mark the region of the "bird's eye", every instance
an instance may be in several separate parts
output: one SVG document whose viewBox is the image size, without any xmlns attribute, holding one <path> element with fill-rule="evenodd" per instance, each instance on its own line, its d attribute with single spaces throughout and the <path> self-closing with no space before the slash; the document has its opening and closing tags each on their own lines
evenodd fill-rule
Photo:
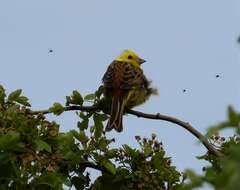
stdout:
<svg viewBox="0 0 240 190">
<path fill-rule="evenodd" d="M 128 57 L 128 59 L 132 59 L 133 58 L 130 54 Z"/>
</svg>

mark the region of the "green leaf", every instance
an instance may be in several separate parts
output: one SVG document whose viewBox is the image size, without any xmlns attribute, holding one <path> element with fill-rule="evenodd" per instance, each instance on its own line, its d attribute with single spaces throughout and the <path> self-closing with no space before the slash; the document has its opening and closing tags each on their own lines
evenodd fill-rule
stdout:
<svg viewBox="0 0 240 190">
<path fill-rule="evenodd" d="M 104 139 L 106 138 L 101 138 L 97 143 L 96 145 L 98 149 L 102 150 L 106 150 L 108 144 L 109 144 L 108 140 Z"/>
<path fill-rule="evenodd" d="M 115 166 L 112 162 L 108 161 L 107 160 L 104 164 L 104 166 L 108 171 L 114 175 L 116 174 L 116 170 Z"/>
<path fill-rule="evenodd" d="M 216 171 L 215 171 L 211 168 L 207 168 L 206 171 L 206 175 L 205 173 L 206 178 L 207 178 L 211 180 L 215 180 L 216 178 Z"/>
<path fill-rule="evenodd" d="M 9 103 L 10 102 L 16 101 L 19 96 L 21 95 L 22 91 L 23 90 L 19 89 L 17 90 L 16 90 L 9 94 L 8 99 Z"/>
<path fill-rule="evenodd" d="M 70 96 L 66 96 L 66 101 L 65 106 L 69 106 L 70 103 L 71 105 L 71 97 Z"/>
<path fill-rule="evenodd" d="M 20 139 L 20 134 L 17 132 L 13 131 L 9 131 L 8 133 L 1 136 L 0 137 L 0 151 L 3 150 L 1 151 L 8 150 L 14 150 L 20 146 L 21 146 Z"/>
<path fill-rule="evenodd" d="M 238 125 L 240 122 L 240 118 L 237 113 L 232 106 L 229 106 L 228 109 L 228 116 L 230 123 L 231 126 L 238 126 Z"/>
<path fill-rule="evenodd" d="M 95 96 L 99 98 L 101 98 L 99 97 L 103 94 L 104 90 L 104 86 L 102 84 L 95 93 Z"/>
<path fill-rule="evenodd" d="M 82 105 L 83 103 L 83 99 L 81 95 L 78 91 L 74 90 L 72 96 L 72 103 L 75 104 Z"/>
<path fill-rule="evenodd" d="M 44 141 L 40 139 L 36 139 L 35 142 L 37 150 L 42 151 L 44 150 L 50 153 L 52 152 L 51 146 L 47 143 Z"/>
<path fill-rule="evenodd" d="M 127 155 L 132 156 L 130 157 L 134 157 L 138 154 L 136 154 L 136 150 L 132 149 L 131 147 L 126 144 L 125 145 L 124 143 L 123 148 Z"/>
<path fill-rule="evenodd" d="M 84 187 L 86 179 L 82 177 L 79 177 L 75 176 L 73 177 L 72 177 L 71 181 L 74 186 L 77 190 L 81 190 L 85 188 Z"/>
<path fill-rule="evenodd" d="M 186 170 L 186 172 L 185 172 L 188 177 L 190 178 L 191 182 L 191 187 L 190 185 L 191 189 L 198 187 L 200 187 L 202 185 L 203 181 L 201 177 L 197 176 L 194 172 L 190 170 Z"/>
<path fill-rule="evenodd" d="M 93 184 L 91 189 L 94 190 L 129 190 L 133 190 L 140 189 L 136 186 L 131 188 L 132 187 L 128 187 L 131 181 L 125 179 L 124 177 L 122 178 L 119 175 L 118 177 L 118 173 L 115 175 L 114 175 L 107 173 L 103 173 L 102 176 L 98 177 Z M 141 188 L 141 190 L 155 190 L 156 188 L 152 189 L 154 188 Z M 121 178 L 119 179 L 118 179 L 119 177 Z M 126 173 L 125 176 L 127 175 Z M 161 189 L 163 189 L 162 187 Z"/>
<path fill-rule="evenodd" d="M 89 120 L 90 119 L 86 118 L 81 121 L 83 122 L 78 122 L 77 127 L 78 125 L 78 128 L 82 131 L 88 128 Z"/>
<path fill-rule="evenodd" d="M 31 106 L 29 102 L 28 101 L 29 99 L 27 97 L 23 96 L 19 96 L 15 101 L 20 104 L 24 105 L 25 106 Z"/>
<path fill-rule="evenodd" d="M 145 156 L 149 156 L 151 154 L 152 150 L 151 145 L 147 143 L 145 144 L 144 145 L 144 154 Z"/>
<path fill-rule="evenodd" d="M 10 156 L 11 155 L 7 152 L 0 152 L 0 165 L 2 165 L 8 162 L 9 162 Z"/>
<path fill-rule="evenodd" d="M 66 106 L 69 106 L 69 104 L 73 104 L 82 105 L 83 103 L 83 99 L 80 93 L 76 90 L 73 91 L 71 96 L 66 96 Z"/>
<path fill-rule="evenodd" d="M 90 100 L 94 100 L 95 98 L 95 94 L 93 93 L 91 94 L 89 94 L 84 97 L 84 100 L 89 101 Z"/>
<path fill-rule="evenodd" d="M 208 138 L 217 133 L 221 130 L 226 128 L 230 128 L 231 127 L 231 123 L 228 121 L 224 122 L 223 122 L 218 125 L 212 127 L 208 129 L 206 136 L 207 138 L 208 136 Z"/>
<path fill-rule="evenodd" d="M 102 119 L 102 115 L 96 114 L 94 114 L 94 118 L 93 116 L 95 127 L 95 132 L 94 134 L 96 139 L 100 138 L 102 134 L 104 126 L 103 127 Z"/>
<path fill-rule="evenodd" d="M 47 185 L 55 189 L 59 189 L 57 187 L 62 184 L 62 180 L 63 181 L 60 176 L 56 173 L 52 172 L 45 172 L 36 180 L 38 185 Z M 49 188 L 44 188 L 47 189 Z"/>
<path fill-rule="evenodd" d="M 84 145 L 89 141 L 88 135 L 87 137 L 84 131 L 80 131 L 79 134 L 77 131 L 73 130 L 71 130 L 70 133 L 72 133 L 74 137 L 78 140 Z"/>
<path fill-rule="evenodd" d="M 79 117 L 83 119 L 83 120 L 89 117 L 83 113 L 85 112 L 80 112 L 79 115 Z"/>
<path fill-rule="evenodd" d="M 111 149 L 106 152 L 105 155 L 109 158 L 111 159 L 112 158 L 116 157 L 118 154 L 118 149 L 114 148 L 116 149 Z"/>
<path fill-rule="evenodd" d="M 54 103 L 52 107 L 49 108 L 49 112 L 51 112 L 55 114 L 56 115 L 60 115 L 63 111 L 64 113 L 64 107 L 59 103 Z"/>
<path fill-rule="evenodd" d="M 154 168 L 161 169 L 161 168 L 163 164 L 163 160 L 164 152 L 163 151 L 161 152 L 156 152 L 154 156 L 153 156 L 151 161 L 153 164 Z"/>
<path fill-rule="evenodd" d="M 91 126 L 90 129 L 90 133 L 92 134 L 95 130 L 95 126 Z"/>
<path fill-rule="evenodd" d="M 87 143 L 89 139 L 86 135 L 84 131 L 80 131 L 79 134 L 79 139 L 78 139 L 81 143 L 82 141 L 82 145 L 83 144 Z"/>
<path fill-rule="evenodd" d="M 3 179 L 5 180 L 4 181 L 8 179 L 9 179 L 9 183 L 10 181 L 13 176 L 17 176 L 18 169 L 17 171 L 15 166 L 14 168 L 14 166 L 13 162 L 10 161 L 12 160 L 8 160 L 6 161 L 4 162 L 6 163 L 0 163 L 0 169 L 1 167 L 0 174 L 0 179 Z M 0 188 L 1 190 L 5 190 L 9 189 L 8 183 L 4 185 L 4 183 L 2 183 L 0 184 Z M 2 180 L 0 180 L 2 181 L 4 180 Z"/>
<path fill-rule="evenodd" d="M 0 104 L 3 105 L 5 101 L 6 93 L 5 95 L 5 90 L 1 84 L 0 86 Z"/>
<path fill-rule="evenodd" d="M 98 120 L 102 121 L 101 122 L 106 120 L 110 118 L 105 114 L 99 114 L 97 115 L 98 119 Z"/>
</svg>

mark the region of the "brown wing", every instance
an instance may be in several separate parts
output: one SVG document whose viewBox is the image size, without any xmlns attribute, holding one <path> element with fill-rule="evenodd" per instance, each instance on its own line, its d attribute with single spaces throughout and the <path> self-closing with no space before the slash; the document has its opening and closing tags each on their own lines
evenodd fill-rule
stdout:
<svg viewBox="0 0 240 190">
<path fill-rule="evenodd" d="M 144 87 L 146 82 L 145 77 L 141 68 L 137 68 L 132 65 L 132 64 L 124 62 L 117 61 L 113 61 L 112 64 L 110 64 L 105 74 L 104 75 L 103 80 L 104 86 L 108 88 L 112 88 L 126 90 L 134 89 Z"/>
</svg>

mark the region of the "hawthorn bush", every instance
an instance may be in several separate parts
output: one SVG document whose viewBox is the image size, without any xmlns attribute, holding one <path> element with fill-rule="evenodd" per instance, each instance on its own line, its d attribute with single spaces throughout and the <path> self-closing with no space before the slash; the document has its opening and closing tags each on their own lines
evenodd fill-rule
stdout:
<svg viewBox="0 0 240 190">
<path fill-rule="evenodd" d="M 214 155 L 208 152 L 204 155 L 197 158 L 204 159 L 209 161 L 209 165 L 203 168 L 203 176 L 196 175 L 193 171 L 189 170 L 182 172 L 177 171 L 171 162 L 171 158 L 166 155 L 161 141 L 158 140 L 155 134 L 148 138 L 138 136 L 134 137 L 139 145 L 137 149 L 125 144 L 118 148 L 112 148 L 116 140 L 107 138 L 104 129 L 103 122 L 108 119 L 108 107 L 102 95 L 102 90 L 101 86 L 95 93 L 83 97 L 78 91 L 73 91 L 72 95 L 66 97 L 66 106 L 56 102 L 48 110 L 36 111 L 32 110 L 28 98 L 21 95 L 22 90 L 17 90 L 7 95 L 4 88 L 0 85 L 0 189 L 33 190 L 60 190 L 65 189 L 90 190 L 132 190 L 136 189 L 143 190 L 172 190 L 177 189 L 184 190 L 193 189 L 196 187 L 200 187 L 206 183 L 211 185 L 216 189 L 230 189 L 237 190 L 240 186 L 240 157 L 239 132 L 240 115 L 231 106 L 228 111 L 229 115 L 229 120 L 210 129 L 208 136 L 211 143 L 221 154 L 221 156 Z M 56 122 L 47 120 L 45 114 L 52 113 L 57 116 L 71 110 L 76 112 L 79 118 L 77 125 L 78 130 L 74 130 L 64 133 L 59 130 L 60 126 Z M 225 128 L 233 128 L 235 132 L 234 136 L 227 138 L 220 137 L 217 132 Z M 90 168 L 100 171 L 101 175 L 94 181 L 90 181 L 90 175 L 85 169 Z M 93 104 L 89 106 L 84 105 L 89 101 Z M 89 122 L 93 120 L 93 125 Z"/>
</svg>

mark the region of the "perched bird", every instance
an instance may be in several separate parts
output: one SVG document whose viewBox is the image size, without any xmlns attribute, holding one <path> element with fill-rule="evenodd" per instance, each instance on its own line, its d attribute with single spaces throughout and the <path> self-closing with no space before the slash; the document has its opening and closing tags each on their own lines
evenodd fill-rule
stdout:
<svg viewBox="0 0 240 190">
<path fill-rule="evenodd" d="M 134 51 L 130 50 L 125 50 L 109 65 L 107 70 L 103 77 L 104 95 L 107 100 L 111 106 L 110 118 L 106 127 L 106 131 L 110 131 L 114 128 L 117 132 L 121 132 L 123 130 L 122 119 L 125 110 L 130 109 L 145 102 L 152 94 L 157 94 L 157 90 L 150 87 L 150 81 L 146 77 L 143 72 L 141 68 L 141 64 L 145 62 L 145 60 L 140 58 Z"/>
</svg>

